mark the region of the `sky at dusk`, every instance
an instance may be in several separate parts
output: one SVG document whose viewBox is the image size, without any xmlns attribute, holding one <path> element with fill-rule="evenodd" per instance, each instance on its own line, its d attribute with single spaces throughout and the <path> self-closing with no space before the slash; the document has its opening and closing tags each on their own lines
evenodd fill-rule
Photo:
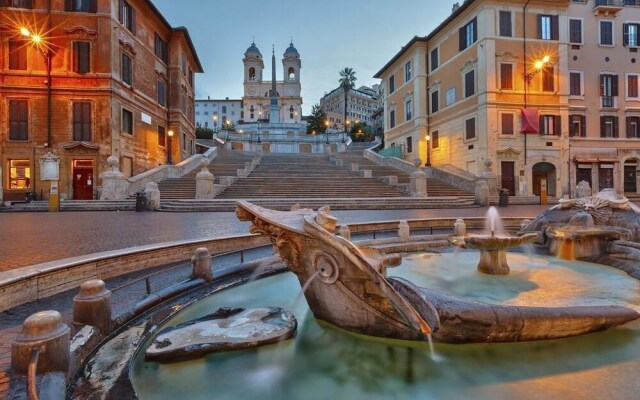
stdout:
<svg viewBox="0 0 640 400">
<path fill-rule="evenodd" d="M 338 86 L 339 70 L 348 66 L 356 70 L 357 86 L 379 83 L 372 76 L 383 66 L 415 35 L 425 36 L 449 15 L 454 0 L 324 0 L 320 1 L 302 0 L 294 1 L 266 0 L 152 0 L 173 26 L 186 26 L 190 32 L 205 72 L 196 76 L 197 98 L 241 98 L 243 93 L 243 54 L 250 45 L 253 36 L 265 59 L 265 77 L 271 77 L 271 45 L 275 44 L 277 79 L 282 80 L 282 56 L 292 37 L 302 59 L 301 79 L 304 115 L 308 114 L 312 105 L 318 103 L 323 94 Z"/>
</svg>

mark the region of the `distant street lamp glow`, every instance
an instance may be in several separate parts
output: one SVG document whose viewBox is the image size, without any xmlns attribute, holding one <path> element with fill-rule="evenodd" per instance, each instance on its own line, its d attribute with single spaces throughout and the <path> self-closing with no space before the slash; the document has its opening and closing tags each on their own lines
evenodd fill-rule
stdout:
<svg viewBox="0 0 640 400">
<path fill-rule="evenodd" d="M 40 44 L 42 40 L 41 36 L 35 34 L 31 36 L 31 38 L 32 42 L 36 44 Z"/>
<path fill-rule="evenodd" d="M 20 31 L 21 35 L 28 37 L 32 36 L 31 35 L 30 31 L 27 28 L 23 27 L 19 29 L 21 30 Z"/>
</svg>

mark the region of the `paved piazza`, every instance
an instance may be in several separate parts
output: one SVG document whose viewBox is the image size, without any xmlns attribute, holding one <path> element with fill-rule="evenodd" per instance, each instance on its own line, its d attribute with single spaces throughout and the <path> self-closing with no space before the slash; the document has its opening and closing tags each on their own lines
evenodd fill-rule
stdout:
<svg viewBox="0 0 640 400">
<path fill-rule="evenodd" d="M 126 212 L 67 212 L 63 213 L 0 213 L 0 272 L 40 263 L 106 251 L 178 240 L 219 237 L 223 236 L 248 234 L 249 224 L 240 222 L 233 212 L 215 213 L 178 213 L 148 212 L 144 213 Z M 336 211 L 332 213 L 343 223 L 371 221 L 447 217 L 475 217 L 484 216 L 486 208 L 462 208 L 464 209 Z M 540 213 L 546 206 L 512 206 L 500 210 L 501 215 L 531 217 Z"/>
</svg>

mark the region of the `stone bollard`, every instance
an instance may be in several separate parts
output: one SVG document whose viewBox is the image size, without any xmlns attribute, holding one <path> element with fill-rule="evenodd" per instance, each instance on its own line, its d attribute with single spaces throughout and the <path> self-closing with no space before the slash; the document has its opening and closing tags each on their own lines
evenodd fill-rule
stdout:
<svg viewBox="0 0 640 400">
<path fill-rule="evenodd" d="M 100 200 L 122 200 L 126 199 L 129 187 L 129 183 L 126 177 L 119 169 L 119 158 L 116 156 L 111 156 L 106 159 L 109 166 L 107 170 L 99 176 L 102 180 L 102 190 Z"/>
<path fill-rule="evenodd" d="M 390 185 L 396 185 L 398 184 L 398 180 L 397 176 L 388 176 L 387 179 L 387 183 Z"/>
<path fill-rule="evenodd" d="M 30 316 L 24 321 L 21 334 L 12 342 L 11 355 L 11 366 L 14 371 L 20 374 L 27 374 L 33 348 L 42 350 L 39 357 L 37 373 L 59 372 L 68 373 L 70 356 L 70 328 L 62 322 L 61 314 L 56 311 L 41 311 Z"/>
<path fill-rule="evenodd" d="M 339 229 L 339 236 L 343 237 L 345 239 L 350 241 L 351 239 L 351 232 L 348 226 L 346 225 L 341 225 Z"/>
<path fill-rule="evenodd" d="M 372 170 L 362 170 L 363 174 L 363 177 L 366 178 L 372 178 Z"/>
<path fill-rule="evenodd" d="M 410 240 L 410 228 L 408 222 L 405 220 L 401 220 L 398 227 L 398 234 L 400 241 L 407 242 Z"/>
<path fill-rule="evenodd" d="M 489 188 L 485 180 L 478 180 L 476 184 L 475 193 L 475 200 L 476 204 L 484 207 L 489 206 Z"/>
<path fill-rule="evenodd" d="M 462 218 L 458 218 L 454 224 L 453 235 L 458 236 L 462 236 L 466 234 L 466 224 Z"/>
<path fill-rule="evenodd" d="M 201 171 L 197 173 L 196 178 L 196 199 L 213 199 L 215 196 L 214 175 L 210 172 L 208 168 L 209 164 L 209 160 L 205 158 L 201 161 Z"/>
<path fill-rule="evenodd" d="M 291 205 L 290 211 L 299 211 L 301 208 L 300 204 L 298 203 Z"/>
<path fill-rule="evenodd" d="M 195 278 L 200 278 L 210 283 L 213 279 L 212 262 L 212 258 L 207 248 L 202 247 L 197 249 L 191 259 L 192 264 L 193 268 L 192 275 Z"/>
<path fill-rule="evenodd" d="M 145 187 L 144 191 L 146 196 L 147 202 L 147 209 L 151 211 L 156 210 L 160 208 L 160 192 L 157 182 L 148 182 Z"/>
<path fill-rule="evenodd" d="M 91 280 L 81 284 L 79 294 L 74 297 L 73 302 L 73 323 L 77 325 L 89 325 L 98 328 L 104 336 L 110 333 L 112 324 L 111 305 L 111 292 L 106 287 L 104 281 L 100 280 Z"/>
<path fill-rule="evenodd" d="M 426 175 L 422 170 L 418 169 L 417 171 L 411 174 L 410 179 L 410 190 L 411 196 L 427 196 L 427 179 Z"/>
<path fill-rule="evenodd" d="M 351 171 L 353 172 L 357 172 L 359 169 L 359 164 L 357 163 L 351 163 Z"/>
<path fill-rule="evenodd" d="M 343 162 L 344 163 L 342 159 L 336 159 L 335 162 L 336 162 L 336 166 L 341 167 L 343 166 Z"/>
<path fill-rule="evenodd" d="M 521 230 L 525 229 L 531 222 L 532 221 L 528 219 L 524 219 L 524 221 L 523 219 L 520 226 Z"/>
</svg>

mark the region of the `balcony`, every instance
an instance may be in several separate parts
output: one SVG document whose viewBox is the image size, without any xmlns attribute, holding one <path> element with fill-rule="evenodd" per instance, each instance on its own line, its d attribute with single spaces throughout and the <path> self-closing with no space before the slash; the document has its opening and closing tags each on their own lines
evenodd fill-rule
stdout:
<svg viewBox="0 0 640 400">
<path fill-rule="evenodd" d="M 602 108 L 614 108 L 615 106 L 615 100 L 613 96 L 601 96 L 602 102 Z"/>
<path fill-rule="evenodd" d="M 635 3 L 637 0 L 595 0 L 594 15 L 615 16 L 619 11 L 623 9 L 624 5 L 629 5 L 626 3 Z"/>
</svg>

